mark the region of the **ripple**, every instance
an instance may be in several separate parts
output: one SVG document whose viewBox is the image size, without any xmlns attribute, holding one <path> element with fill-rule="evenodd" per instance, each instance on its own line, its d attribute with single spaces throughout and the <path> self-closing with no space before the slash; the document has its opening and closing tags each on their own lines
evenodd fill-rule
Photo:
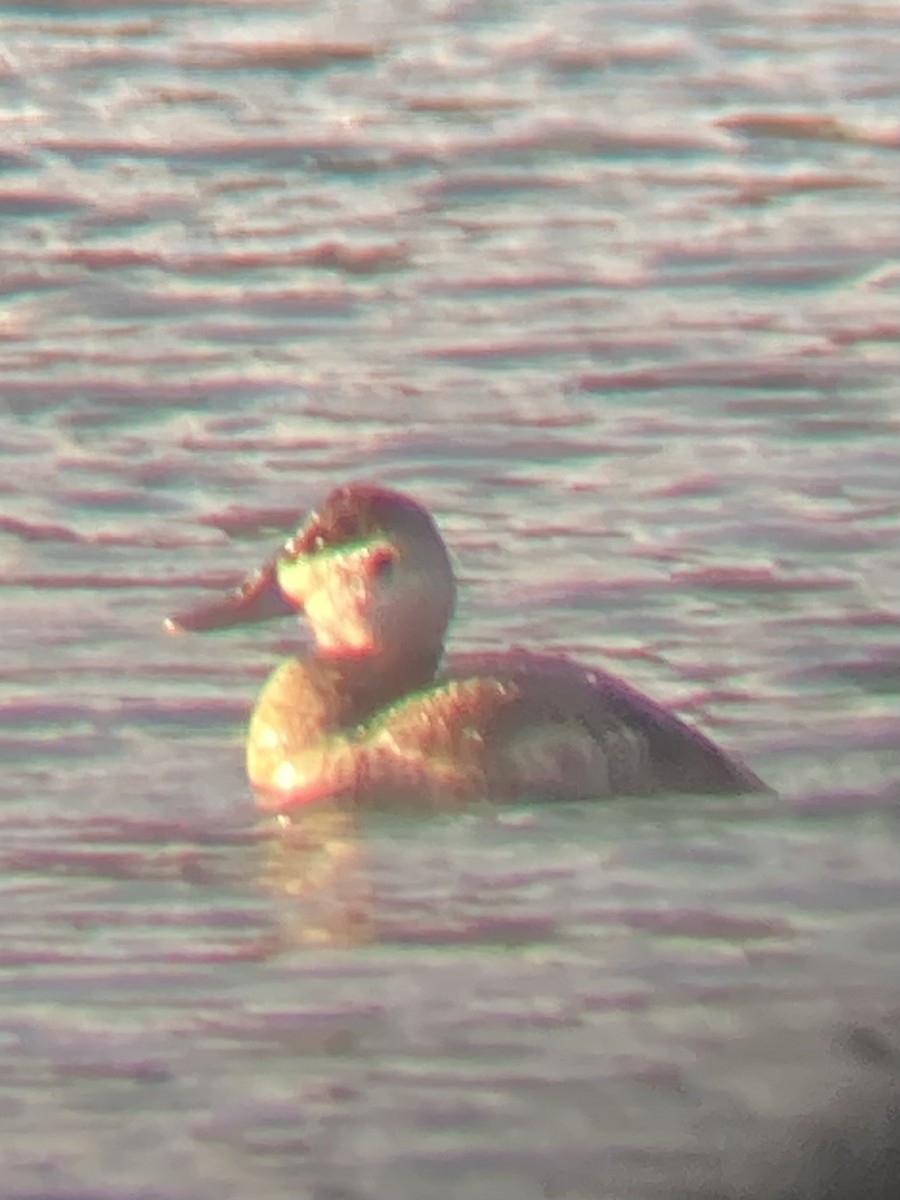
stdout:
<svg viewBox="0 0 900 1200">
<path fill-rule="evenodd" d="M 786 113 L 768 112 L 729 115 L 718 120 L 717 124 L 724 128 L 737 130 L 742 133 L 756 136 L 786 138 L 821 141 L 849 141 L 895 149 L 900 148 L 900 131 L 897 127 L 877 129 L 863 129 L 829 115 L 814 113 Z"/>
<path fill-rule="evenodd" d="M 254 41 L 199 45 L 181 51 L 180 60 L 186 66 L 230 71 L 236 69 L 261 70 L 307 71 L 344 63 L 368 62 L 376 59 L 384 52 L 383 47 L 373 43 L 355 42 L 339 42 L 291 41 L 286 39 L 276 42 Z"/>
</svg>

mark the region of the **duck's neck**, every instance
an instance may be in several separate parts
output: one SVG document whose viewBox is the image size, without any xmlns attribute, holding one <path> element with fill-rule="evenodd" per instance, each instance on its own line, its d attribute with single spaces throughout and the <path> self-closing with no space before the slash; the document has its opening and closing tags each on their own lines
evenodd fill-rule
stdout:
<svg viewBox="0 0 900 1200">
<path fill-rule="evenodd" d="M 313 660 L 328 672 L 339 677 L 339 683 L 347 708 L 345 718 L 348 724 L 357 724 L 368 719 L 387 706 L 430 685 L 434 680 L 443 652 L 443 646 L 439 646 L 412 653 L 408 646 L 402 653 L 393 654 L 384 652 L 370 655 L 338 655 L 317 653 Z"/>
</svg>

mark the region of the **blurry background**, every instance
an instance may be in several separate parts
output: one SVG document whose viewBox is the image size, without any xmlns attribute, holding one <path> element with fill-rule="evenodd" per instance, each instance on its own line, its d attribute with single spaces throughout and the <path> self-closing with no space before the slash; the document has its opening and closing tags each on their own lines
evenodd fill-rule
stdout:
<svg viewBox="0 0 900 1200">
<path fill-rule="evenodd" d="M 2 1197 L 314 1197 L 318 1200 L 644 1195 L 752 1185 L 782 1139 L 791 1172 L 813 1143 L 781 1118 L 826 1107 L 862 1123 L 889 1099 L 897 962 L 900 635 L 898 526 L 900 313 L 900 10 L 893 4 L 589 1 L 107 3 L 0 5 L 0 800 L 0 1115 Z M 257 823 L 242 764 L 243 723 L 266 671 L 303 640 L 288 624 L 180 641 L 163 635 L 162 616 L 253 567 L 333 484 L 361 476 L 410 490 L 437 514 L 463 581 L 455 647 L 552 646 L 613 669 L 703 727 L 780 789 L 774 802 L 663 800 L 415 821 L 328 814 L 284 844 Z"/>
</svg>

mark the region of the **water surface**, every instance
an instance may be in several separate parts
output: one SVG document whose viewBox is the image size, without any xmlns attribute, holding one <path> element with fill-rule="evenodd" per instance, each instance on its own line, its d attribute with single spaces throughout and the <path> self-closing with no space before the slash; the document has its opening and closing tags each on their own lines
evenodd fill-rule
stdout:
<svg viewBox="0 0 900 1200">
<path fill-rule="evenodd" d="M 4 585 L 0 710 L 3 885 L 0 1190 L 8 1198 L 440 1197 L 654 1196 L 761 1178 L 795 1113 L 879 1107 L 878 1058 L 846 1031 L 887 1029 L 898 983 L 898 495 L 900 16 L 892 5 L 604 2 L 312 5 L 227 0 L 198 6 L 100 3 L 0 7 L 0 563 Z M 160 619 L 255 566 L 324 490 L 360 475 L 411 491 L 434 511 L 454 551 L 463 586 L 454 647 L 551 646 L 620 672 L 740 754 L 778 789 L 775 800 L 634 802 L 353 823 L 330 814 L 287 843 L 257 822 L 240 761 L 243 722 L 264 673 L 302 637 L 285 626 L 170 640 Z"/>
</svg>

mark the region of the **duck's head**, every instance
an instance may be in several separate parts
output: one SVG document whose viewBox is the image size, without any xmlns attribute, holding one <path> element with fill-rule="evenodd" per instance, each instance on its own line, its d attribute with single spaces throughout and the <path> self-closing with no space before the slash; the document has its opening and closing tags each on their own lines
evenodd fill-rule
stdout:
<svg viewBox="0 0 900 1200">
<path fill-rule="evenodd" d="M 226 597 L 168 617 L 166 627 L 172 632 L 211 630 L 302 612 L 311 625 L 319 649 L 323 654 L 350 656 L 439 656 L 455 599 L 454 578 L 446 547 L 429 513 L 402 493 L 370 485 L 356 484 L 335 489 L 275 556 Z"/>
</svg>

